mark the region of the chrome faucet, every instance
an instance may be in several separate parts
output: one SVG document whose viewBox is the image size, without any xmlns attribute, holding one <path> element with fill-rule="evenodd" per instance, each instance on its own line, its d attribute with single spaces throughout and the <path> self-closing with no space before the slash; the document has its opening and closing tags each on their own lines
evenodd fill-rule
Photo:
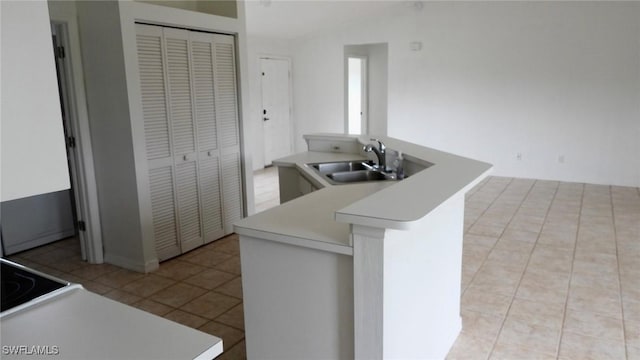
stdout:
<svg viewBox="0 0 640 360">
<path fill-rule="evenodd" d="M 386 147 L 384 143 L 378 139 L 374 138 L 369 139 L 378 143 L 378 147 L 376 148 L 375 144 L 368 144 L 363 147 L 363 151 L 368 152 L 374 152 L 378 159 L 378 168 L 382 171 L 386 172 Z"/>
</svg>

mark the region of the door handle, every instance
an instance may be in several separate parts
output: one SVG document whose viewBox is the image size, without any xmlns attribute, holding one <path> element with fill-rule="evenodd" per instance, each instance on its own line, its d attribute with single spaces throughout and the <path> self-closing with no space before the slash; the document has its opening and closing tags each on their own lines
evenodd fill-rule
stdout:
<svg viewBox="0 0 640 360">
<path fill-rule="evenodd" d="M 267 117 L 263 117 L 263 121 L 267 121 L 271 119 Z"/>
</svg>

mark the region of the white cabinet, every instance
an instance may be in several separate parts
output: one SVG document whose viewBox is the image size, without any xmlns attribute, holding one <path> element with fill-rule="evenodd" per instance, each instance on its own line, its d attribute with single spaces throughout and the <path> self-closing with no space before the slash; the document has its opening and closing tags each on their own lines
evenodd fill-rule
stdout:
<svg viewBox="0 0 640 360">
<path fill-rule="evenodd" d="M 302 195 L 306 195 L 316 190 L 318 189 L 316 188 L 315 188 L 311 182 L 310 182 L 300 174 L 299 173 L 298 179 L 299 189 Z"/>
<path fill-rule="evenodd" d="M 278 167 L 280 201 L 281 204 L 308 194 L 319 189 L 306 178 L 294 167 L 278 166 Z"/>
<path fill-rule="evenodd" d="M 165 260 L 233 232 L 232 223 L 243 216 L 239 132 L 234 40 L 232 36 L 137 24 L 137 43 L 146 151 L 149 173 L 149 187 L 155 242 L 159 260 Z"/>
</svg>

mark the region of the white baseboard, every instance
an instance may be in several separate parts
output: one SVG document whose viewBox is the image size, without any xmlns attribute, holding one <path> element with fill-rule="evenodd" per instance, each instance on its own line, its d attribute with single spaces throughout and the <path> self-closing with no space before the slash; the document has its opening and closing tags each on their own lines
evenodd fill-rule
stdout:
<svg viewBox="0 0 640 360">
<path fill-rule="evenodd" d="M 106 253 L 104 255 L 104 261 L 107 263 L 138 272 L 144 273 L 148 273 L 155 270 L 159 268 L 159 261 L 156 259 L 148 261 L 144 263 L 139 262 L 122 256 Z"/>
</svg>

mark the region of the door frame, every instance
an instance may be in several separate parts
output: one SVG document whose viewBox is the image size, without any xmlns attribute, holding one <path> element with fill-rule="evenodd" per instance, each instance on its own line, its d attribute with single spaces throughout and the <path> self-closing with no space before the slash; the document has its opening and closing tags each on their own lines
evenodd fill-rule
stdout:
<svg viewBox="0 0 640 360">
<path fill-rule="evenodd" d="M 258 76 L 260 87 L 260 98 L 261 100 L 259 112 L 260 124 L 260 131 L 262 143 L 263 158 L 262 161 L 263 167 L 267 166 L 264 155 L 265 147 L 265 139 L 264 124 L 262 110 L 264 109 L 262 101 L 263 100 L 262 83 L 262 72 L 261 61 L 264 59 L 279 60 L 286 61 L 288 65 L 288 87 L 289 109 L 289 128 L 290 152 L 293 152 L 295 148 L 295 122 L 293 118 L 293 98 L 292 65 L 292 58 L 288 56 L 273 55 L 267 54 L 258 54 Z"/>
<path fill-rule="evenodd" d="M 66 122 L 65 127 L 75 139 L 76 147 L 68 149 L 75 155 L 69 159 L 70 169 L 70 174 L 74 183 L 73 192 L 75 203 L 77 218 L 83 220 L 85 225 L 85 230 L 78 229 L 82 252 L 82 257 L 90 263 L 100 264 L 104 262 L 104 257 L 99 212 L 97 190 L 86 99 L 80 49 L 78 26 L 75 14 L 69 14 L 65 12 L 55 12 L 50 9 L 50 25 L 56 27 L 59 43 L 64 47 L 65 55 L 59 62 L 63 76 L 59 81 L 66 90 L 66 106 L 64 103 L 66 114 Z"/>
<path fill-rule="evenodd" d="M 361 110 L 362 114 L 361 119 L 361 135 L 369 135 L 369 111 L 368 104 L 369 90 L 368 86 L 369 78 L 368 65 L 369 59 L 367 55 L 351 54 L 345 54 L 344 63 L 344 130 L 345 134 L 349 134 L 349 58 L 357 58 L 362 60 L 361 75 Z"/>
</svg>

